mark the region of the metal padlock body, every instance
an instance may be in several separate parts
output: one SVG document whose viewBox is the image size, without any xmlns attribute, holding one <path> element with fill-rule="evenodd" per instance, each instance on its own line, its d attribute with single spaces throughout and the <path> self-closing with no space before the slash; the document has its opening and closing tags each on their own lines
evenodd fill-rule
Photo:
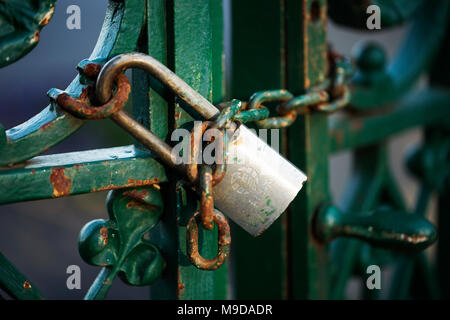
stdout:
<svg viewBox="0 0 450 320">
<path fill-rule="evenodd" d="M 227 168 L 224 178 L 213 189 L 213 196 L 215 206 L 239 225 L 254 236 L 260 235 L 277 219 L 295 197 L 300 190 L 307 178 L 303 173 L 243 125 L 233 126 L 232 137 L 229 138 Z M 110 98 L 115 80 L 118 75 L 128 68 L 139 68 L 147 72 L 169 88 L 182 100 L 195 110 L 207 120 L 213 119 L 219 115 L 220 111 L 206 99 L 165 66 L 150 56 L 140 53 L 127 53 L 115 57 L 105 64 L 97 78 L 96 87 L 97 98 L 99 102 L 104 103 Z M 120 126 L 126 130 L 163 160 L 167 164 L 185 173 L 186 165 L 177 164 L 176 158 L 170 146 L 139 123 L 122 110 L 111 118 Z"/>
<path fill-rule="evenodd" d="M 213 188 L 214 205 L 236 223 L 252 235 L 257 236 L 261 234 L 284 212 L 300 190 L 307 179 L 306 175 L 268 145 L 244 125 L 240 125 L 235 131 L 229 142 L 227 153 L 228 157 L 226 174 L 222 181 Z"/>
</svg>

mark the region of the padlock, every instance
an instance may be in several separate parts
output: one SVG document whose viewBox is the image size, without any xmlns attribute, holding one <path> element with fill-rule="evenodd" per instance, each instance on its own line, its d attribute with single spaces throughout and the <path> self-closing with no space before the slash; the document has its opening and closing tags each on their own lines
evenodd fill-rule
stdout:
<svg viewBox="0 0 450 320">
<path fill-rule="evenodd" d="M 213 189 L 214 202 L 216 207 L 253 236 L 257 236 L 264 232 L 285 210 L 300 190 L 307 179 L 306 175 L 262 140 L 252 131 L 248 129 L 245 125 L 241 124 L 235 131 L 228 146 L 228 162 L 225 176 Z"/>
<path fill-rule="evenodd" d="M 305 174 L 259 138 L 243 124 L 232 123 L 233 132 L 228 144 L 228 153 L 232 163 L 228 163 L 225 176 L 213 189 L 214 205 L 231 219 L 254 236 L 258 236 L 268 228 L 286 209 L 299 192 L 307 178 Z M 147 72 L 166 86 L 188 105 L 194 109 L 207 120 L 213 120 L 221 113 L 218 109 L 165 66 L 152 57 L 141 53 L 127 53 L 115 57 L 104 65 L 97 79 L 96 86 L 97 99 L 103 104 L 110 99 L 116 77 L 125 70 L 129 68 L 138 68 Z M 143 126 L 122 110 L 112 116 L 113 120 L 169 165 L 186 173 L 186 165 L 178 164 L 170 146 Z"/>
</svg>

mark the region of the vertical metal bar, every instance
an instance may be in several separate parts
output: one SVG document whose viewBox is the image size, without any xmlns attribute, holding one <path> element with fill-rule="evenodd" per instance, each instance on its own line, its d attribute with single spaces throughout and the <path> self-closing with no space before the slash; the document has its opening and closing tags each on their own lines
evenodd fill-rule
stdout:
<svg viewBox="0 0 450 320">
<path fill-rule="evenodd" d="M 193 88 L 209 100 L 221 101 L 224 95 L 223 46 L 222 25 L 222 1 L 184 0 L 148 0 L 148 15 L 149 53 L 164 63 Z M 157 299 L 225 299 L 229 297 L 228 284 L 228 264 L 224 265 L 216 271 L 203 271 L 196 268 L 191 264 L 186 254 L 186 229 L 187 221 L 198 208 L 197 195 L 181 184 L 176 173 L 168 172 L 170 183 L 162 188 L 165 199 L 165 211 L 158 226 L 158 231 L 153 232 L 155 239 L 162 251 L 167 263 L 166 270 L 162 278 L 151 287 L 151 297 Z M 174 128 L 184 127 L 188 129 L 193 117 L 184 110 L 179 100 L 174 100 L 169 93 L 158 87 L 158 83 L 150 83 L 155 91 L 150 91 L 151 106 L 150 111 L 151 128 L 159 135 L 168 139 L 170 133 Z M 217 251 L 217 226 L 211 231 L 205 231 L 200 228 L 199 240 L 200 254 L 205 257 L 214 257 Z M 167 105 L 158 97 L 157 93 L 172 102 Z"/>
<path fill-rule="evenodd" d="M 385 143 L 382 144 L 369 146 L 355 150 L 353 158 L 354 166 L 351 178 L 348 182 L 340 205 L 343 210 L 347 212 L 354 213 L 368 211 L 374 209 L 379 203 L 386 189 L 386 179 L 389 175 L 387 164 L 387 148 Z M 333 261 L 333 266 L 331 269 L 331 286 L 329 289 L 329 297 L 332 299 L 344 299 L 346 286 L 353 273 L 358 266 L 358 259 L 362 246 L 368 245 L 354 239 L 336 239 L 330 254 Z M 399 206 L 403 206 L 403 204 L 398 201 Z"/>
<path fill-rule="evenodd" d="M 150 295 L 152 299 L 176 299 L 177 284 L 176 279 L 177 266 L 178 262 L 177 256 L 176 225 L 176 219 L 173 208 L 171 205 L 173 196 L 170 185 L 161 188 L 162 194 L 164 198 L 164 210 L 159 223 L 154 229 L 151 234 L 152 241 L 157 244 L 164 256 L 167 265 L 162 277 L 150 287 Z M 143 102 L 140 106 L 136 106 L 141 109 L 134 114 L 137 120 L 143 119 L 145 124 L 160 138 L 166 140 L 169 126 L 169 104 L 165 99 L 170 99 L 169 92 L 158 82 L 147 75 L 139 80 L 146 84 L 147 88 L 144 92 Z M 150 55 L 164 64 L 168 65 L 169 48 L 168 37 L 168 29 L 171 27 L 166 0 L 147 0 L 147 24 L 146 28 L 147 34 L 147 50 Z M 168 171 L 169 181 L 173 179 Z"/>
<path fill-rule="evenodd" d="M 314 242 L 309 229 L 313 215 L 320 205 L 329 199 L 328 173 L 329 141 L 327 131 L 327 116 L 319 113 L 311 113 L 297 118 L 296 122 L 288 129 L 288 153 L 289 159 L 306 173 L 308 180 L 303 189 L 291 205 L 289 212 L 290 256 L 290 272 L 292 284 L 291 297 L 295 299 L 322 299 L 328 297 L 328 261 L 327 246 L 321 246 Z M 287 67 L 288 89 L 295 95 L 303 93 L 307 89 L 319 84 L 325 79 L 327 71 L 327 13 L 326 0 L 286 0 Z"/>
<path fill-rule="evenodd" d="M 174 54 L 173 59 L 175 72 L 193 88 L 211 102 L 214 98 L 220 100 L 222 96 L 223 76 L 222 64 L 216 65 L 223 57 L 222 14 L 222 6 L 217 1 L 189 0 L 173 0 L 173 44 Z M 187 221 L 197 208 L 196 195 L 189 190 L 183 190 L 180 186 L 177 193 L 182 196 L 177 203 L 178 247 L 178 258 L 177 283 L 179 299 L 211 299 L 227 297 L 227 265 L 222 266 L 218 271 L 204 271 L 197 269 L 186 259 L 186 225 Z M 211 231 L 200 231 L 200 253 L 205 257 L 211 257 L 215 255 L 217 250 L 217 226 Z M 177 100 L 174 111 L 174 127 L 178 128 L 193 120 L 192 116 L 183 110 Z"/>
<path fill-rule="evenodd" d="M 225 62 L 224 15 L 224 0 L 215 1 L 210 1 L 211 30 L 212 64 L 212 102 L 216 104 L 226 100 Z M 215 299 L 229 299 L 231 293 L 229 289 L 229 263 L 227 262 L 220 268 L 214 272 L 214 295 Z"/>
<path fill-rule="evenodd" d="M 168 105 L 165 99 L 168 92 L 159 82 L 148 76 L 148 73 L 139 69 L 132 69 L 132 85 L 133 115 L 135 119 L 161 138 L 165 140 L 167 133 Z M 146 5 L 146 23 L 140 33 L 139 40 L 137 46 L 137 51 L 149 54 L 163 64 L 167 64 L 167 48 L 165 16 L 165 0 L 147 0 Z M 138 142 L 136 146 L 141 146 Z"/>
<path fill-rule="evenodd" d="M 148 51 L 150 55 L 167 66 L 167 40 L 166 13 L 165 0 L 147 0 L 147 23 L 148 45 Z M 163 86 L 152 78 L 151 77 L 149 83 L 151 87 L 148 93 L 150 105 L 151 106 L 147 111 L 149 117 L 150 127 L 153 133 L 154 133 L 162 139 L 165 140 L 168 132 L 168 104 L 165 98 L 167 98 L 169 94 Z"/>
<path fill-rule="evenodd" d="M 223 86 L 224 80 L 223 63 L 222 8 L 221 1 L 183 0 L 149 0 L 148 15 L 149 53 L 164 63 L 195 90 L 209 100 L 219 101 L 223 99 L 224 90 Z M 228 299 L 228 268 L 227 263 L 215 271 L 202 271 L 193 266 L 186 255 L 186 229 L 187 221 L 198 208 L 197 195 L 180 183 L 179 178 L 174 172 L 168 172 L 170 183 L 162 188 L 165 199 L 165 210 L 154 236 L 166 259 L 167 267 L 163 277 L 151 287 L 152 298 L 159 299 Z M 184 127 L 188 129 L 193 117 L 184 110 L 179 100 L 174 100 L 169 93 L 158 87 L 158 83 L 150 83 L 155 91 L 150 91 L 151 106 L 150 117 L 152 129 L 161 137 L 165 137 L 175 128 Z M 211 231 L 204 231 L 200 228 L 199 242 L 200 252 L 204 257 L 214 257 L 217 250 L 217 226 Z M 167 105 L 158 98 L 157 92 L 171 102 Z"/>
<path fill-rule="evenodd" d="M 252 0 L 246 1 L 232 0 L 232 57 L 231 96 L 246 101 L 254 92 L 263 90 L 284 88 L 285 84 L 284 67 L 284 34 L 283 7 L 284 1 L 264 0 Z M 287 242 L 286 223 L 287 219 L 285 214 L 262 235 L 257 238 L 253 238 L 235 224 L 232 233 L 232 257 L 235 275 L 235 298 L 240 299 L 280 299 L 287 298 Z"/>
</svg>

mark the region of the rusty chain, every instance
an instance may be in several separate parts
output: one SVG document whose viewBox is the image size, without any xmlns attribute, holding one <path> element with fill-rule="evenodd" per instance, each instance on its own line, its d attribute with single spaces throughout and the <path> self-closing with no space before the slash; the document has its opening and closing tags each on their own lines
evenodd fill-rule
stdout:
<svg viewBox="0 0 450 320">
<path fill-rule="evenodd" d="M 233 117 L 234 120 L 245 122 L 254 121 L 259 128 L 271 129 L 276 128 L 284 128 L 292 125 L 298 116 L 313 112 L 319 112 L 332 113 L 340 110 L 350 103 L 351 93 L 349 87 L 346 81 L 353 72 L 352 64 L 343 57 L 331 52 L 330 55 L 330 61 L 331 69 L 330 76 L 332 80 L 323 84 L 319 87 L 311 89 L 304 94 L 295 96 L 286 89 L 259 91 L 253 94 L 247 102 L 242 103 L 241 109 Z M 280 102 L 276 108 L 277 116 L 269 117 L 269 109 L 263 104 Z M 230 103 L 221 103 L 222 108 L 226 107 Z"/>
<path fill-rule="evenodd" d="M 185 168 L 189 180 L 196 185 L 201 196 L 200 210 L 195 212 L 191 217 L 187 225 L 187 232 L 186 251 L 191 262 L 198 268 L 204 270 L 214 270 L 220 267 L 226 260 L 229 253 L 231 241 L 230 228 L 227 220 L 221 212 L 214 208 L 213 192 L 213 186 L 221 182 L 226 173 L 227 151 L 227 139 L 226 129 L 231 121 L 247 122 L 254 121 L 258 127 L 267 129 L 288 127 L 295 121 L 297 116 L 312 112 L 323 112 L 330 113 L 342 109 L 350 101 L 350 91 L 346 82 L 350 69 L 349 64 L 337 55 L 332 55 L 332 71 L 329 75 L 334 77 L 329 84 L 323 85 L 323 89 L 309 91 L 302 95 L 296 97 L 286 89 L 255 92 L 246 103 L 236 100 L 220 104 L 222 110 L 215 121 L 203 121 L 200 126 L 194 128 L 191 133 L 191 147 L 190 162 Z M 89 85 L 78 98 L 73 97 L 62 91 L 55 89 L 50 90 L 48 94 L 59 106 L 71 114 L 82 119 L 101 119 L 109 117 L 115 119 L 124 113 L 122 110 L 126 103 L 130 92 L 130 85 L 126 76 L 120 73 L 115 79 L 117 89 L 110 99 L 101 106 L 94 105 L 93 90 Z M 199 155 L 202 150 L 202 136 L 208 128 L 218 129 L 221 134 L 220 140 L 222 153 L 222 163 L 215 163 L 215 169 L 210 165 L 202 164 L 199 169 L 197 164 Z M 215 223 L 218 227 L 218 251 L 216 257 L 212 259 L 206 259 L 201 256 L 198 250 L 198 222 L 206 230 L 212 230 Z M 103 66 L 93 63 L 84 64 L 85 75 L 95 80 Z M 270 111 L 263 103 L 281 102 L 276 109 L 278 116 L 269 117 Z M 121 126 L 127 130 L 127 126 Z M 212 143 L 211 139 L 206 143 Z"/>
</svg>

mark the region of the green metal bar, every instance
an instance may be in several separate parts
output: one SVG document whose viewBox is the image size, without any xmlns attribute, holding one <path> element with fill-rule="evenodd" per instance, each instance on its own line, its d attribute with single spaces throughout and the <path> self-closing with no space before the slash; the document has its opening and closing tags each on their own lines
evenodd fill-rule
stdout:
<svg viewBox="0 0 450 320">
<path fill-rule="evenodd" d="M 83 300 L 101 300 L 105 299 L 110 288 L 116 275 L 120 268 L 114 267 L 116 268 L 111 268 L 103 267 L 92 284 Z"/>
<path fill-rule="evenodd" d="M 448 105 L 450 101 L 450 94 L 446 91 L 441 91 L 429 89 L 413 94 L 408 97 L 398 105 L 390 109 L 384 110 L 372 115 L 350 115 L 346 117 L 332 119 L 329 124 L 330 146 L 331 153 L 334 153 L 348 149 L 361 147 L 367 145 L 380 141 L 400 132 L 409 129 L 420 126 L 425 126 L 444 122 L 447 123 L 450 118 L 450 109 Z"/>
<path fill-rule="evenodd" d="M 262 90 L 285 88 L 284 23 L 284 14 L 283 1 L 263 0 L 255 0 L 245 1 L 233 0 L 232 5 L 232 52 L 231 97 L 247 101 L 252 94 Z M 288 297 L 287 258 L 287 217 L 283 215 L 261 236 L 254 238 L 234 224 L 232 231 L 232 256 L 234 267 L 234 281 L 235 299 L 282 299 Z"/>
<path fill-rule="evenodd" d="M 212 78 L 212 94 L 211 101 L 214 103 L 219 103 L 226 100 L 226 95 L 227 89 L 226 85 L 225 72 L 226 64 L 225 60 L 224 13 L 223 0 L 210 1 L 209 12 L 211 18 L 210 22 L 211 34 L 211 58 L 212 70 L 211 74 Z M 228 261 L 224 265 L 214 272 L 214 299 L 229 299 L 231 296 L 229 285 L 230 269 Z M 214 244 L 213 250 L 213 255 L 215 255 L 217 244 Z"/>
<path fill-rule="evenodd" d="M 347 184 L 341 205 L 342 210 L 349 212 L 368 211 L 374 208 L 378 202 L 385 181 L 384 176 L 386 172 L 386 164 L 384 160 L 386 155 L 385 147 L 372 146 L 355 150 L 354 160 L 355 166 L 352 175 Z M 331 281 L 330 299 L 343 299 L 346 285 L 356 266 L 359 251 L 362 244 L 359 240 L 337 239 L 331 247 L 331 256 L 333 263 L 331 270 Z"/>
<path fill-rule="evenodd" d="M 167 63 L 167 27 L 165 21 L 166 15 L 165 0 L 147 0 L 147 13 L 148 53 L 157 60 L 166 65 Z M 165 98 L 168 94 L 162 86 L 152 79 L 150 79 L 149 104 L 150 108 L 148 110 L 150 117 L 150 127 L 152 131 L 162 139 L 165 140 L 168 132 L 168 104 Z"/>
<path fill-rule="evenodd" d="M 292 287 L 292 299 L 323 299 L 328 297 L 328 291 L 329 279 L 327 246 L 318 245 L 311 237 L 310 224 L 314 213 L 321 204 L 329 200 L 328 185 L 328 154 L 327 115 L 320 113 L 314 113 L 298 117 L 295 123 L 289 128 L 288 133 L 289 158 L 293 163 L 304 171 L 308 179 L 300 193 L 292 203 L 289 210 L 289 221 Z M 327 13 L 326 1 L 293 1 L 287 0 L 287 62 L 288 90 L 295 95 L 303 93 L 306 89 L 320 84 L 325 80 L 327 69 L 327 35 L 326 31 L 327 19 Z M 291 47 L 291 43 L 298 44 Z"/>
<path fill-rule="evenodd" d="M 133 112 L 136 119 L 159 137 L 165 140 L 168 130 L 168 104 L 166 100 L 168 97 L 168 93 L 165 87 L 159 82 L 151 77 L 144 70 L 132 70 L 133 84 Z M 141 31 L 141 35 L 138 44 L 138 51 L 148 54 L 162 63 L 167 65 L 167 53 L 166 16 L 165 0 L 152 1 L 148 0 L 146 7 L 146 29 Z M 138 147 L 142 148 L 141 143 L 137 143 Z"/>
<path fill-rule="evenodd" d="M 167 36 L 167 64 L 174 72 L 208 100 L 222 101 L 224 92 L 223 47 L 223 39 L 222 6 L 220 1 L 183 0 L 166 0 L 165 5 L 165 13 Z M 188 188 L 176 182 L 180 178 L 172 171 L 169 176 L 172 182 L 166 189 L 167 208 L 158 227 L 160 235 L 155 235 L 155 241 L 164 253 L 167 261 L 167 269 L 162 279 L 156 282 L 152 287 L 152 297 L 156 299 L 225 299 L 229 297 L 228 284 L 228 264 L 224 265 L 216 271 L 203 271 L 196 268 L 189 262 L 186 253 L 186 228 L 187 222 L 197 209 L 197 195 Z M 185 110 L 186 106 L 176 99 L 174 104 L 169 102 L 169 113 L 168 128 L 187 127 L 194 118 Z M 212 230 L 200 232 L 200 254 L 205 257 L 213 257 L 217 250 L 217 227 Z M 157 39 L 149 39 L 149 43 L 153 43 Z"/>
<path fill-rule="evenodd" d="M 136 187 L 150 185 L 167 181 L 163 166 L 148 154 L 137 151 L 133 146 L 129 146 L 88 151 L 67 153 L 36 157 L 28 161 L 24 166 L 8 170 L 0 170 L 0 203 L 6 203 L 66 196 L 129 187 Z"/>
<path fill-rule="evenodd" d="M 214 67 L 213 63 L 223 56 L 223 50 L 218 49 L 216 42 L 222 42 L 224 37 L 217 37 L 218 33 L 222 34 L 222 10 L 218 7 L 214 8 L 218 1 L 184 0 L 173 0 L 174 16 L 174 69 L 177 74 L 197 91 L 212 102 L 214 95 L 213 88 L 220 89 L 221 85 L 214 81 L 216 77 L 223 80 L 223 73 L 219 65 Z M 186 227 L 187 219 L 194 213 L 192 200 L 188 200 L 185 207 L 181 202 L 178 212 L 179 257 L 178 274 L 178 299 L 212 299 L 219 298 L 215 295 L 219 293 L 221 298 L 226 298 L 227 277 L 215 274 L 227 271 L 227 265 L 222 266 L 219 270 L 211 272 L 197 269 L 189 263 L 185 264 L 186 254 Z M 211 231 L 203 231 L 203 238 L 201 242 L 200 254 L 205 257 L 213 257 L 217 250 L 217 228 Z M 179 127 L 194 119 L 183 110 L 178 102 L 175 107 L 175 126 Z M 191 192 L 187 192 L 189 198 L 196 198 Z M 219 92 L 215 98 L 221 98 L 221 92 Z M 216 19 L 220 19 L 218 24 Z"/>
<path fill-rule="evenodd" d="M 43 295 L 39 291 L 31 282 L 31 281 L 16 269 L 14 265 L 10 263 L 2 253 L 0 253 L 0 287 L 6 292 L 14 298 L 18 299 L 29 300 L 39 300 L 43 299 Z"/>
</svg>

